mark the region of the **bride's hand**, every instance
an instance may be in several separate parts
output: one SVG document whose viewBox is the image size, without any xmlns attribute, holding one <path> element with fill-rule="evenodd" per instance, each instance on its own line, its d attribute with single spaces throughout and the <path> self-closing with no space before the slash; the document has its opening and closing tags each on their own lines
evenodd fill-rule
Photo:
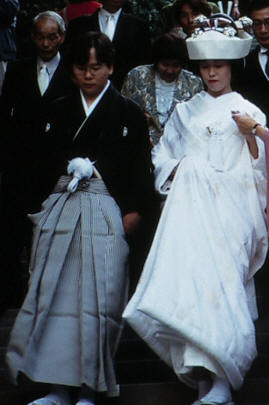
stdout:
<svg viewBox="0 0 269 405">
<path fill-rule="evenodd" d="M 254 159 L 257 159 L 259 155 L 258 147 L 256 141 L 255 133 L 253 133 L 253 131 L 259 124 L 252 118 L 246 113 L 241 115 L 240 113 L 236 111 L 232 111 L 232 117 L 236 123 L 238 127 L 240 132 L 245 136 L 248 144 L 249 150 L 251 154 Z"/>
<path fill-rule="evenodd" d="M 254 127 L 256 123 L 256 121 L 247 114 L 248 113 L 242 115 L 240 114 L 236 111 L 232 111 L 232 117 L 233 119 L 236 123 L 238 127 L 240 132 L 245 135 L 247 135 L 247 136 L 252 134 L 252 130 Z"/>
</svg>

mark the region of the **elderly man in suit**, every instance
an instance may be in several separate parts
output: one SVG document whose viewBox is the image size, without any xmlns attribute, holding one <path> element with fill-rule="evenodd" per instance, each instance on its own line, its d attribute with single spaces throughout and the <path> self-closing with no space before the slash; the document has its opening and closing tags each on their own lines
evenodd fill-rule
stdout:
<svg viewBox="0 0 269 405">
<path fill-rule="evenodd" d="M 144 64 L 150 61 L 150 34 L 147 24 L 135 16 L 127 13 L 123 12 L 122 8 L 126 0 L 102 0 L 103 7 L 91 16 L 83 16 L 71 21 L 67 28 L 66 43 L 69 43 L 72 39 L 78 35 L 88 31 L 100 31 L 104 33 L 111 39 L 115 49 L 115 56 L 114 71 L 111 80 L 116 87 L 120 90 L 125 76 L 133 67 Z"/>
<path fill-rule="evenodd" d="M 36 55 L 31 58 L 15 61 L 8 64 L 0 100 L 0 113 L 2 128 L 0 141 L 1 145 L 0 165 L 3 172 L 1 190 L 0 235 L 0 248 L 1 286 L 3 290 L 1 297 L 0 308 L 19 305 L 21 301 L 22 291 L 21 254 L 24 247 L 30 245 L 31 233 L 31 225 L 27 218 L 27 214 L 38 209 L 43 197 L 35 172 L 39 163 L 40 140 L 39 129 L 40 116 L 44 111 L 49 102 L 72 91 L 74 85 L 64 68 L 59 49 L 65 38 L 65 25 L 62 18 L 56 13 L 49 11 L 38 14 L 34 19 L 32 31 L 32 40 L 36 49 Z"/>
<path fill-rule="evenodd" d="M 240 81 L 240 87 L 239 89 L 244 96 L 263 110 L 267 117 L 267 121 L 269 118 L 269 105 L 268 101 L 269 87 L 269 0 L 253 0 L 249 8 L 249 16 L 253 21 L 253 27 L 258 46 L 250 53 L 246 59 L 246 64 L 243 76 Z"/>
</svg>

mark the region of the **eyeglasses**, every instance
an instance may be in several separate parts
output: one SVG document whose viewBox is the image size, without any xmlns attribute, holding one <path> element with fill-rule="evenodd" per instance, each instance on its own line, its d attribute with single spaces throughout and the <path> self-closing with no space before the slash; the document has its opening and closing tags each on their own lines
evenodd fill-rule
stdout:
<svg viewBox="0 0 269 405">
<path fill-rule="evenodd" d="M 103 64 L 89 65 L 79 65 L 75 64 L 74 67 L 75 68 L 77 73 L 81 75 L 84 75 L 88 73 L 88 72 L 93 75 L 95 75 L 99 73 L 103 66 Z"/>
<path fill-rule="evenodd" d="M 254 20 L 253 23 L 253 27 L 256 29 L 260 29 L 262 26 L 263 24 L 268 30 L 269 26 L 269 17 L 268 19 L 260 20 Z"/>
</svg>

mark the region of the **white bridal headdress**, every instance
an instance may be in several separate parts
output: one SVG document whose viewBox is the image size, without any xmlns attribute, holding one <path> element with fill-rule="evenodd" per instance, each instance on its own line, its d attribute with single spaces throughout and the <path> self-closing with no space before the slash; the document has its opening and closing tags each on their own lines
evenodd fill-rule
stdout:
<svg viewBox="0 0 269 405">
<path fill-rule="evenodd" d="M 245 30 L 251 26 L 252 22 L 249 18 L 245 17 L 235 22 L 231 17 L 225 14 L 215 14 L 208 18 L 204 16 L 198 16 L 195 20 L 196 27 L 191 37 L 186 40 L 189 57 L 192 60 L 226 60 L 239 59 L 245 57 L 249 53 L 252 41 L 252 37 Z"/>
</svg>

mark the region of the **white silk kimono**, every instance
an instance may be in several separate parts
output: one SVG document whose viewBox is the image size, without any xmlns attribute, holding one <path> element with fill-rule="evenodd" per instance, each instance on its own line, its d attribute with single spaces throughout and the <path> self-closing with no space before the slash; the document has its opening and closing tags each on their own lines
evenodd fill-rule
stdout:
<svg viewBox="0 0 269 405">
<path fill-rule="evenodd" d="M 191 385 L 196 385 L 191 376 L 192 367 L 203 367 L 222 377 L 226 376 L 234 389 L 238 389 L 256 354 L 255 331 L 253 321 L 257 316 L 256 300 L 253 276 L 265 260 L 268 240 L 265 220 L 266 188 L 264 145 L 258 138 L 259 157 L 255 159 L 251 156 L 245 137 L 241 134 L 231 116 L 233 110 L 248 114 L 262 124 L 266 123 L 264 114 L 235 91 L 215 98 L 203 91 L 187 102 L 177 105 L 166 127 L 160 143 L 152 150 L 156 176 L 156 188 L 162 193 L 168 194 L 151 249 L 135 293 L 124 312 L 124 316 L 134 329 L 165 362 L 171 366 L 179 377 Z M 167 180 L 171 171 L 178 165 L 172 185 Z"/>
</svg>

